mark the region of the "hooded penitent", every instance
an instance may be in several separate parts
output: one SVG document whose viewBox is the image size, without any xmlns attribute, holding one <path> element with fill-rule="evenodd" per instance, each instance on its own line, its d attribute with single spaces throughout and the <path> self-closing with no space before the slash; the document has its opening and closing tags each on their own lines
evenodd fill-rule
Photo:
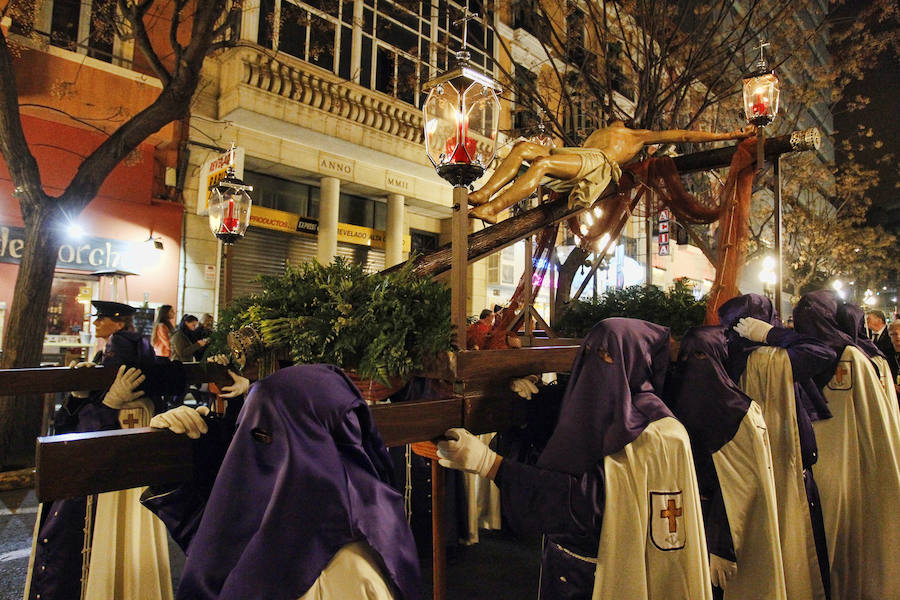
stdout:
<svg viewBox="0 0 900 600">
<path fill-rule="evenodd" d="M 586 337 L 576 357 L 567 389 L 563 399 L 558 424 L 538 462 L 538 466 L 577 475 L 583 473 L 604 457 L 619 451 L 636 438 L 652 421 L 672 415 L 660 399 L 669 359 L 669 330 L 665 327 L 635 319 L 609 318 L 596 325 Z"/>
<path fill-rule="evenodd" d="M 667 387 L 666 402 L 685 426 L 691 438 L 703 506 L 703 518 L 710 553 L 737 563 L 737 573 L 729 578 L 725 600 L 754 597 L 785 600 L 787 596 L 778 526 L 777 503 L 771 456 L 766 427 L 760 408 L 734 382 L 726 371 L 727 354 L 724 330 L 720 325 L 690 328 L 681 342 L 679 358 Z"/>
<path fill-rule="evenodd" d="M 858 312 L 849 307 L 842 308 L 834 292 L 824 290 L 806 294 L 794 311 L 796 328 L 817 337 L 840 353 L 835 368 L 818 379 L 834 418 L 816 423 L 815 432 L 820 448 L 819 460 L 814 469 L 820 489 L 829 552 L 833 598 L 900 598 L 900 570 L 894 557 L 900 540 L 897 528 L 889 525 L 893 517 L 893 501 L 900 496 L 900 428 L 896 400 L 889 392 L 875 368 L 888 369 L 881 355 L 873 355 L 864 343 L 858 343 Z"/>
<path fill-rule="evenodd" d="M 419 572 L 415 545 L 403 511 L 402 498 L 389 484 L 393 467 L 364 400 L 342 371 L 326 365 L 300 365 L 281 370 L 255 384 L 242 409 L 235 434 L 218 475 L 197 532 L 190 546 L 178 598 L 237 598 L 296 599 L 308 590 L 335 554 L 346 545 L 357 540 L 367 543 L 381 561 L 382 575 L 395 587 L 397 599 L 411 600 L 419 597 Z"/>
</svg>

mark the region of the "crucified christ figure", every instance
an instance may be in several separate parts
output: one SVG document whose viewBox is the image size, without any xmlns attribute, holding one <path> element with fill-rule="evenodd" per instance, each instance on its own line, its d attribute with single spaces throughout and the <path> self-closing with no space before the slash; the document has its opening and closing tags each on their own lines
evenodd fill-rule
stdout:
<svg viewBox="0 0 900 600">
<path fill-rule="evenodd" d="M 617 181 L 621 173 L 620 166 L 633 159 L 645 145 L 684 142 L 705 142 L 747 138 L 757 133 L 755 127 L 751 126 L 730 132 L 719 133 L 685 130 L 669 130 L 657 131 L 627 128 L 623 121 L 617 120 L 606 127 L 594 131 L 585 141 L 582 147 L 549 148 L 527 141 L 518 142 L 482 187 L 468 196 L 469 203 L 476 206 L 469 215 L 492 223 L 496 223 L 498 213 L 532 194 L 546 175 L 558 181 L 551 186 L 558 190 L 570 190 L 569 206 L 591 204 L 612 180 Z M 517 178 L 515 176 L 524 160 L 530 162 L 528 170 Z M 515 177 L 514 183 L 491 201 L 492 196 Z"/>
</svg>

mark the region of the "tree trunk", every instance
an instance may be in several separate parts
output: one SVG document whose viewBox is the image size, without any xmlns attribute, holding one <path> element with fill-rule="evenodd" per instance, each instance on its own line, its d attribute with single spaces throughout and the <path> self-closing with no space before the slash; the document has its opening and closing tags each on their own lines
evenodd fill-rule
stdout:
<svg viewBox="0 0 900 600">
<path fill-rule="evenodd" d="M 10 309 L 0 368 L 36 367 L 40 365 L 50 294 L 59 245 L 56 203 L 42 194 L 42 198 L 22 199 L 23 213 L 25 220 L 25 243 L 16 281 L 14 297 L 22 300 L 13 302 Z M 34 441 L 40 430 L 43 404 L 30 396 L 8 397 L 0 397 L 0 469 L 12 466 L 33 465 Z"/>
</svg>

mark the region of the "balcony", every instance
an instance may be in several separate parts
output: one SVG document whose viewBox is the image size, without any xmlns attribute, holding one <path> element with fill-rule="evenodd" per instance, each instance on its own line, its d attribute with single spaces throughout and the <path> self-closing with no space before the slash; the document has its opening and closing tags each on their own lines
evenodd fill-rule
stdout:
<svg viewBox="0 0 900 600">
<path fill-rule="evenodd" d="M 423 118 L 420 109 L 385 94 L 365 88 L 301 60 L 280 53 L 275 57 L 261 48 L 242 47 L 230 50 L 221 57 L 221 74 L 219 83 L 218 112 L 219 119 L 226 119 L 236 110 L 243 109 L 307 128 L 357 144 L 421 163 L 424 156 Z"/>
</svg>

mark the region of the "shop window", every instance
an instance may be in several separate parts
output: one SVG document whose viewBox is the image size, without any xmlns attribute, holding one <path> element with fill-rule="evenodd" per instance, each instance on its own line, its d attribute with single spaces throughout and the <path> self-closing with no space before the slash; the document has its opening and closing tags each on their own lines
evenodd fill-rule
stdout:
<svg viewBox="0 0 900 600">
<path fill-rule="evenodd" d="M 67 364 L 71 360 L 80 360 L 88 356 L 91 345 L 90 316 L 90 301 L 93 297 L 96 279 L 71 275 L 58 275 L 53 279 L 45 329 L 43 361 L 48 363 Z"/>
<path fill-rule="evenodd" d="M 339 222 L 384 231 L 386 227 L 386 213 L 387 209 L 385 203 L 368 198 L 342 193 L 340 197 L 339 214 Z"/>
</svg>

